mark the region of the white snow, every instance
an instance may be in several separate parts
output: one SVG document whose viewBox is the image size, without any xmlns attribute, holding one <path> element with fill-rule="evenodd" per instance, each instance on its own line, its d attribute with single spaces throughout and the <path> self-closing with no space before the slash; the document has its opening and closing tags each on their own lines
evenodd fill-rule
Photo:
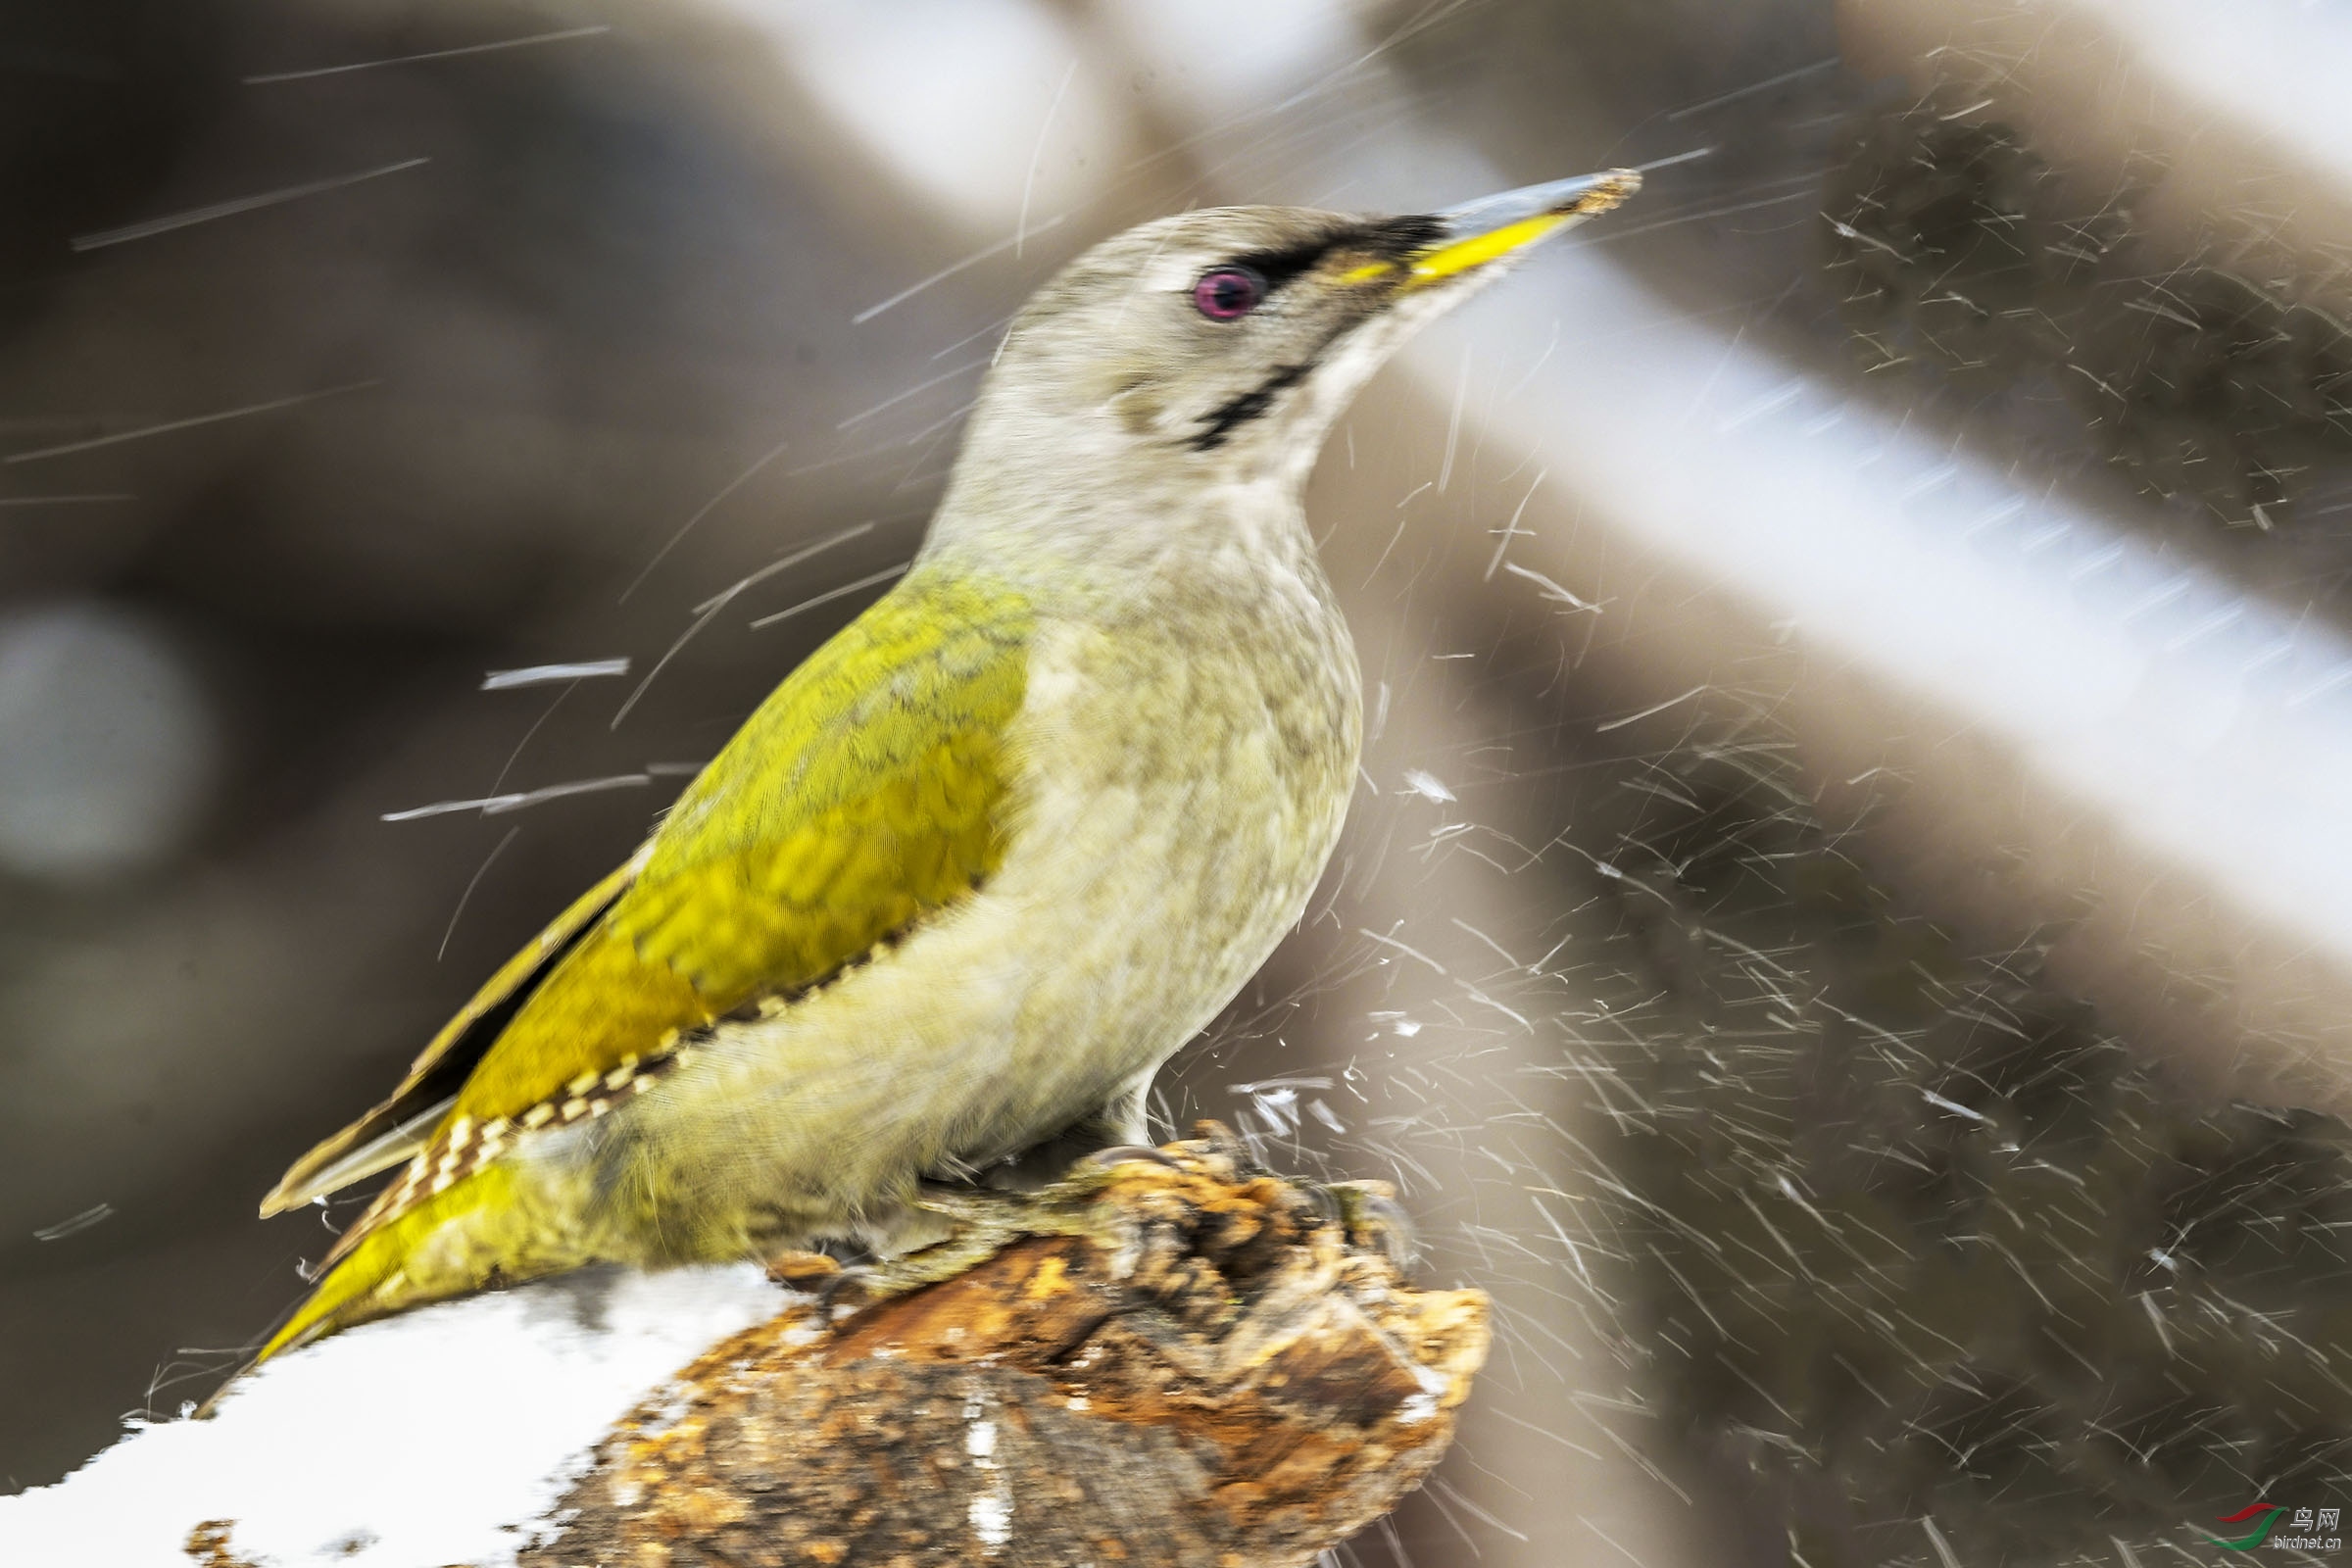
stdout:
<svg viewBox="0 0 2352 1568">
<path fill-rule="evenodd" d="M 1454 803 L 1457 798 L 1450 788 L 1433 774 L 1421 769 L 1407 769 L 1403 776 L 1403 784 L 1406 791 L 1437 803 Z"/>
<path fill-rule="evenodd" d="M 198 1522 L 233 1519 L 232 1553 L 270 1568 L 437 1568 L 510 1565 L 612 1423 L 710 1345 L 780 1310 L 788 1295 L 750 1264 L 651 1273 L 599 1272 L 431 1307 L 351 1331 L 270 1364 L 236 1388 L 212 1420 L 141 1425 L 61 1484 L 0 1500 L 0 1562 L 62 1568 L 189 1568 L 183 1543 Z"/>
</svg>

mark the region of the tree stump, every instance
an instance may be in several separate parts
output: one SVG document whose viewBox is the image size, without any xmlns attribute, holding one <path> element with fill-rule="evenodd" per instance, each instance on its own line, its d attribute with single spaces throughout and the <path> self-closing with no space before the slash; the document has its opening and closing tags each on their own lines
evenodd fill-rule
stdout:
<svg viewBox="0 0 2352 1568">
<path fill-rule="evenodd" d="M 1305 1564 L 1385 1513 L 1437 1463 L 1489 1344 L 1486 1298 L 1478 1291 L 1413 1292 L 1402 1284 L 1376 1185 L 1307 1192 L 1252 1170 L 1231 1136 L 1204 1125 L 1203 1138 L 1115 1165 L 1034 1205 L 1007 1200 L 1008 1230 L 972 1267 L 835 1319 L 813 1300 L 719 1344 L 620 1422 L 559 1506 L 560 1534 L 520 1555 L 527 1568 L 922 1568 L 944 1564 L 1238 1568 Z"/>
</svg>

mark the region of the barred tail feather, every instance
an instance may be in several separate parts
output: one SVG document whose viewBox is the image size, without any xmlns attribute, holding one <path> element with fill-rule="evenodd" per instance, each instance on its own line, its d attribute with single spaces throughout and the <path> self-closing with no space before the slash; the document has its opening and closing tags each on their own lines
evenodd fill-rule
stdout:
<svg viewBox="0 0 2352 1568">
<path fill-rule="evenodd" d="M 368 1238 L 340 1263 L 333 1265 L 287 1321 L 271 1337 L 252 1363 L 256 1367 L 277 1354 L 394 1308 L 387 1304 L 369 1310 L 370 1303 L 406 1283 L 400 1264 L 398 1227 L 387 1227 Z"/>
<path fill-rule="evenodd" d="M 559 1235 L 535 1228 L 544 1216 L 525 1212 L 526 1202 L 510 1169 L 493 1164 L 368 1230 L 329 1268 L 307 1298 L 266 1344 L 253 1365 L 356 1325 L 416 1306 L 464 1296 L 496 1284 L 511 1283 L 563 1271 L 584 1260 L 576 1249 L 560 1244 Z M 539 1245 L 516 1245 L 529 1237 Z"/>
</svg>

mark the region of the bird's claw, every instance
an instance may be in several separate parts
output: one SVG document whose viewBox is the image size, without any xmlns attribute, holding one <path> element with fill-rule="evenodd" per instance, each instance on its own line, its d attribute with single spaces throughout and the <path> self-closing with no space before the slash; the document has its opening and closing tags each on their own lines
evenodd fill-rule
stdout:
<svg viewBox="0 0 2352 1568">
<path fill-rule="evenodd" d="M 1073 1168 L 1074 1172 L 1109 1169 L 1123 1163 L 1138 1161 L 1152 1162 L 1169 1169 L 1183 1169 L 1183 1162 L 1165 1151 L 1154 1147 L 1142 1145 L 1117 1145 L 1093 1152 L 1077 1161 Z"/>
<path fill-rule="evenodd" d="M 1377 1248 L 1399 1272 L 1408 1272 L 1419 1259 L 1414 1225 L 1389 1183 L 1378 1181 L 1349 1181 L 1304 1186 L 1304 1190 L 1330 1222 L 1340 1226 L 1350 1245 Z"/>
</svg>

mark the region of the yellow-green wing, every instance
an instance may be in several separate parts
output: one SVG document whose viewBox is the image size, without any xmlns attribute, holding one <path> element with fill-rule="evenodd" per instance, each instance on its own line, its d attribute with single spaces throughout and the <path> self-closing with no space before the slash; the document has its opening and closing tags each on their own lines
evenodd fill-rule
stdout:
<svg viewBox="0 0 2352 1568">
<path fill-rule="evenodd" d="M 761 999 L 807 990 L 975 886 L 1001 858 L 1008 773 L 1004 734 L 1024 696 L 1030 617 L 1025 602 L 1005 591 L 915 573 L 840 633 L 784 681 L 679 800 L 645 849 L 507 965 L 420 1058 L 399 1094 L 299 1164 L 279 1193 L 411 1115 L 439 1109 L 402 1152 L 424 1151 L 426 1167 L 485 1126 L 521 1126 L 598 1079 L 660 1054 L 678 1037 Z M 444 1108 L 419 1090 L 446 1069 L 452 1048 L 520 994 L 521 1000 Z M 343 1235 L 330 1263 L 410 1205 L 447 1187 L 402 1182 Z"/>
<path fill-rule="evenodd" d="M 970 585 L 911 578 L 794 671 L 679 800 L 653 840 L 642 870 L 594 934 L 565 957 L 466 1081 L 455 1108 L 478 1122 L 521 1113 L 581 1077 L 661 1048 L 667 1031 L 698 1028 L 756 1000 L 811 988 L 923 915 L 964 896 L 996 866 L 1003 851 L 1006 730 L 1024 698 L 1030 614 L 1018 597 Z"/>
<path fill-rule="evenodd" d="M 584 894 L 495 973 L 416 1058 L 403 1082 L 369 1112 L 310 1151 L 288 1170 L 260 1205 L 264 1217 L 301 1205 L 404 1161 L 431 1141 L 437 1123 L 454 1102 L 452 1077 L 461 1080 L 468 1063 L 451 1059 L 483 1032 L 497 1033 L 501 1007 L 524 995 L 595 918 L 605 913 L 638 875 L 651 844 Z"/>
</svg>

